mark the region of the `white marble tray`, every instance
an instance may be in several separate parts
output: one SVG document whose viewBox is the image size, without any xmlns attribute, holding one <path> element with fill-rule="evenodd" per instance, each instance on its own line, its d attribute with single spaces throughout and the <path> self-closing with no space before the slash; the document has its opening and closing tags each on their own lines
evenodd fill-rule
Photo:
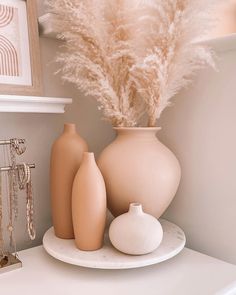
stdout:
<svg viewBox="0 0 236 295">
<path fill-rule="evenodd" d="M 77 249 L 73 240 L 67 240 L 58 238 L 55 236 L 53 227 L 46 232 L 43 239 L 43 245 L 46 251 L 52 256 L 57 259 L 70 264 L 91 268 L 108 269 L 124 269 L 141 267 L 158 263 L 171 258 L 179 253 L 184 247 L 186 241 L 184 231 L 172 223 L 163 219 L 160 219 L 164 233 L 162 243 L 155 251 L 149 254 L 138 256 L 127 255 L 120 252 L 113 247 L 110 242 L 107 233 L 105 236 L 105 240 L 103 248 L 95 251 L 82 251 Z"/>
</svg>

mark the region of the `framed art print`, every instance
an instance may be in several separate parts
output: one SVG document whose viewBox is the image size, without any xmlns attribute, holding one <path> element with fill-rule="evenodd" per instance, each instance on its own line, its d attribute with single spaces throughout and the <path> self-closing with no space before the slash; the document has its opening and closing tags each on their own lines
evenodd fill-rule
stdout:
<svg viewBox="0 0 236 295">
<path fill-rule="evenodd" d="M 0 0 L 0 94 L 34 95 L 41 95 L 41 77 L 40 54 L 39 47 L 38 26 L 35 0 Z"/>
</svg>

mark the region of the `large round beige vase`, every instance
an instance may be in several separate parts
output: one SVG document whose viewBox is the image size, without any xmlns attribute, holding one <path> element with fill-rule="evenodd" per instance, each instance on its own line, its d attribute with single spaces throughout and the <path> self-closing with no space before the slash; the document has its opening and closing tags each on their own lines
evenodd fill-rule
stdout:
<svg viewBox="0 0 236 295">
<path fill-rule="evenodd" d="M 156 138 L 156 133 L 161 128 L 155 127 L 138 128 L 114 128 L 117 132 L 117 137 L 112 143 L 103 150 L 98 160 L 98 165 L 103 175 L 106 184 L 108 207 L 111 212 L 115 217 L 128 211 L 130 203 L 141 203 L 145 212 L 150 214 L 158 218 L 162 215 L 169 205 L 175 195 L 180 182 L 181 172 L 180 166 L 178 161 L 174 154 Z"/>
</svg>

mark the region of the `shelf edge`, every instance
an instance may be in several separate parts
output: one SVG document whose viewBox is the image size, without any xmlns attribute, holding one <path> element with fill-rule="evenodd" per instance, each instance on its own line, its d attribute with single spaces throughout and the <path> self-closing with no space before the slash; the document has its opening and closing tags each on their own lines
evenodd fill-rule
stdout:
<svg viewBox="0 0 236 295">
<path fill-rule="evenodd" d="M 72 103 L 72 99 L 70 98 L 65 98 L 43 97 L 22 96 L 8 95 L 0 95 L 0 112 L 13 112 L 20 113 L 18 112 L 27 113 L 64 113 L 65 111 L 65 106 Z"/>
</svg>

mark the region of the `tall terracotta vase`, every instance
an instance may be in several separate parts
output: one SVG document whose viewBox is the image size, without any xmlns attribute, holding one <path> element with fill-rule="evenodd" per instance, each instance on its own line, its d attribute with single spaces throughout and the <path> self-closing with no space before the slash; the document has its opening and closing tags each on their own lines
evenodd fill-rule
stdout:
<svg viewBox="0 0 236 295">
<path fill-rule="evenodd" d="M 108 208 L 115 217 L 128 211 L 130 203 L 141 203 L 145 212 L 159 218 L 167 208 L 172 200 L 177 190 L 180 181 L 181 173 L 179 162 L 173 153 L 157 139 L 156 134 L 160 128 L 114 128 L 117 132 L 117 138 L 108 146 L 104 150 L 101 154 L 98 160 L 98 165 L 103 175 L 106 185 L 107 192 Z"/>
<path fill-rule="evenodd" d="M 76 131 L 76 127 L 75 124 L 65 124 L 63 133 L 53 144 L 51 152 L 50 175 L 50 184 L 51 196 L 52 214 L 53 224 L 56 236 L 60 238 L 69 239 L 74 237 L 72 221 L 71 204 L 72 190 L 72 186 L 75 175 L 80 166 L 83 153 L 88 150 L 87 144 L 79 135 Z"/>
<path fill-rule="evenodd" d="M 93 153 L 84 153 L 84 154 L 81 166 L 77 173 L 73 183 L 72 202 L 72 212 L 75 241 L 77 248 L 88 251 L 95 250 L 102 248 L 106 217 L 106 192 L 104 180 L 100 171 L 96 164 Z"/>
</svg>

